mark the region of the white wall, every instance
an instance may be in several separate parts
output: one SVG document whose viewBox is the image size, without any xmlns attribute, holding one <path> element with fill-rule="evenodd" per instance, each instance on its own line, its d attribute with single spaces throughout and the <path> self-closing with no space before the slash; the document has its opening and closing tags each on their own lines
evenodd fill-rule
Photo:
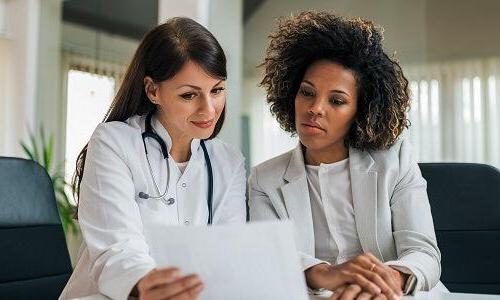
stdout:
<svg viewBox="0 0 500 300">
<path fill-rule="evenodd" d="M 243 27 L 242 0 L 218 0 L 214 1 L 210 1 L 208 28 L 218 40 L 224 50 L 227 60 L 227 68 L 228 78 L 226 84 L 227 93 L 226 112 L 226 117 L 223 129 L 221 130 L 220 137 L 231 144 L 241 148 L 242 143 L 241 138 L 241 131 L 242 127 L 241 123 L 242 103 L 243 51 Z"/>
<path fill-rule="evenodd" d="M 0 139 L 0 155 L 11 156 L 18 156 L 22 154 L 19 140 L 27 138 L 27 128 L 32 128 L 35 123 L 36 94 L 37 78 L 38 42 L 40 11 L 40 0 L 9 0 L 4 7 L 5 25 L 8 39 L 3 38 L 0 46 L 1 58 L 5 63 L 0 65 L 0 72 L 4 75 L 1 79 L 4 89 L 0 90 L 1 105 L 0 110 Z"/>
<path fill-rule="evenodd" d="M 110 34 L 79 25 L 65 22 L 62 25 L 62 44 L 61 42 L 62 51 L 68 53 L 73 53 L 98 60 L 123 64 L 128 64 L 139 44 L 138 40 Z"/>
<path fill-rule="evenodd" d="M 39 28 L 37 40 L 38 48 L 36 63 L 36 88 L 34 97 L 35 103 L 35 127 L 43 126 L 48 133 L 54 135 L 55 147 L 55 157 L 62 159 L 64 150 L 64 141 L 59 136 L 60 129 L 64 121 L 64 117 L 62 109 L 61 77 L 60 58 L 62 7 L 62 0 L 42 0 L 40 7 L 40 15 L 38 27 Z"/>
<path fill-rule="evenodd" d="M 7 23 L 6 17 L 6 0 L 0 0 L 0 38 L 5 38 L 7 29 L 6 27 Z"/>
</svg>

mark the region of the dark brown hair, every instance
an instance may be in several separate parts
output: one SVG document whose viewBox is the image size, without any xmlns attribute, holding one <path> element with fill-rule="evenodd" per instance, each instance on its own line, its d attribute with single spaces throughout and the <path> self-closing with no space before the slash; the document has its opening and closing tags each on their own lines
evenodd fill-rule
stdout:
<svg viewBox="0 0 500 300">
<path fill-rule="evenodd" d="M 285 131 L 295 134 L 295 105 L 294 101 L 305 72 L 310 65 L 317 60 L 326 59 L 337 63 L 354 72 L 358 91 L 358 111 L 346 139 L 346 144 L 355 148 L 374 150 L 385 149 L 393 145 L 403 130 L 409 126 L 407 115 L 410 103 L 408 83 L 398 62 L 386 54 L 382 48 L 383 30 L 371 22 L 358 18 L 345 18 L 326 12 L 305 11 L 295 16 L 280 19 L 276 30 L 269 36 L 270 41 L 262 67 L 264 67 L 264 77 L 261 84 L 266 90 L 271 112 Z"/>
<path fill-rule="evenodd" d="M 226 58 L 222 48 L 213 35 L 203 26 L 189 18 L 172 18 L 148 32 L 139 45 L 126 72 L 122 83 L 105 117 L 103 122 L 124 121 L 132 116 L 145 114 L 156 109 L 156 105 L 152 104 L 145 93 L 144 78 L 149 75 L 154 82 L 161 82 L 169 79 L 179 72 L 186 62 L 193 61 L 200 65 L 208 74 L 221 79 L 226 79 L 227 75 L 226 66 Z M 76 170 L 72 180 L 73 194 L 77 200 L 79 194 L 81 181 L 83 176 L 88 143 L 77 157 Z M 225 112 L 224 108 L 212 134 L 209 139 L 214 138 L 221 130 L 224 120 Z"/>
</svg>

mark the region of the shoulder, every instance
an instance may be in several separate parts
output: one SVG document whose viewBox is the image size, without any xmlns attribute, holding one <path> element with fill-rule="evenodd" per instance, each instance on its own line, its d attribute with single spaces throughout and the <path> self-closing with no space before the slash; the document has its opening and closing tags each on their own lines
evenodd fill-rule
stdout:
<svg viewBox="0 0 500 300">
<path fill-rule="evenodd" d="M 212 138 L 214 139 L 206 140 L 205 142 L 208 151 L 211 157 L 215 157 L 235 163 L 243 163 L 244 157 L 240 150 L 235 146 L 228 143 L 218 138 Z"/>
<path fill-rule="evenodd" d="M 390 148 L 384 150 L 372 151 L 370 153 L 375 161 L 381 164 L 393 164 L 397 162 L 399 163 L 410 159 L 413 157 L 412 150 L 412 146 L 407 131 L 405 131 Z"/>
<path fill-rule="evenodd" d="M 282 185 L 283 177 L 288 166 L 290 162 L 291 157 L 295 149 L 291 150 L 282 154 L 263 162 L 252 168 L 250 176 L 250 181 L 258 182 L 263 183 L 268 183 L 272 185 Z"/>
<path fill-rule="evenodd" d="M 371 151 L 370 153 L 376 165 L 377 171 L 381 172 L 385 172 L 394 171 L 400 174 L 403 173 L 403 174 L 413 167 L 417 165 L 417 163 L 412 150 L 412 146 L 410 141 L 409 136 L 406 130 L 391 147 L 387 149 L 383 150 L 375 151 Z"/>
<path fill-rule="evenodd" d="M 92 135 L 89 142 L 89 147 L 94 147 L 97 145 L 102 145 L 114 149 L 117 153 L 121 153 L 125 149 L 129 149 L 137 140 L 137 136 L 141 134 L 141 129 L 139 121 L 140 116 L 135 116 L 123 121 L 114 121 L 101 123 L 97 126 Z"/>
</svg>

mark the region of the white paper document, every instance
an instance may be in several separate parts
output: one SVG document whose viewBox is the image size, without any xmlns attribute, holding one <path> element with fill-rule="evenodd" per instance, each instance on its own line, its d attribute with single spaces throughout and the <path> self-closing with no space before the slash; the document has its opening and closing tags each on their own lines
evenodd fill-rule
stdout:
<svg viewBox="0 0 500 300">
<path fill-rule="evenodd" d="M 207 227 L 190 226 L 186 227 L 168 227 L 160 228 L 148 237 L 151 255 L 156 261 L 159 267 L 175 266 L 179 268 L 183 274 L 197 273 L 204 282 L 204 289 L 200 299 L 208 300 L 271 299 L 304 300 L 308 299 L 305 283 L 293 237 L 293 223 L 288 222 L 268 222 L 232 225 L 218 225 Z"/>
</svg>

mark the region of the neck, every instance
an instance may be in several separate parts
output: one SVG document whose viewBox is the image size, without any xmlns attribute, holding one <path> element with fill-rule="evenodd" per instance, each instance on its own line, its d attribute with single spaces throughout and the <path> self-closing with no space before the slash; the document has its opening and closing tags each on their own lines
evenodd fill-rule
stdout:
<svg viewBox="0 0 500 300">
<path fill-rule="evenodd" d="M 191 143 L 192 139 L 188 139 L 178 140 L 172 138 L 172 146 L 170 152 L 170 154 L 174 161 L 179 163 L 180 162 L 185 162 L 189 160 L 191 155 Z"/>
<path fill-rule="evenodd" d="M 319 165 L 322 163 L 327 164 L 337 162 L 342 160 L 348 158 L 349 154 L 348 147 L 345 146 L 343 142 L 341 142 L 330 147 L 322 149 L 316 149 L 304 148 L 304 155 L 305 163 L 309 165 Z"/>
<path fill-rule="evenodd" d="M 168 123 L 163 120 L 160 115 L 158 119 L 162 125 L 166 130 L 170 137 L 172 142 L 172 146 L 169 153 L 173 160 L 178 163 L 185 162 L 189 160 L 191 155 L 191 143 L 193 139 L 192 137 L 182 134 L 182 132 L 179 132 L 169 126 Z"/>
</svg>

